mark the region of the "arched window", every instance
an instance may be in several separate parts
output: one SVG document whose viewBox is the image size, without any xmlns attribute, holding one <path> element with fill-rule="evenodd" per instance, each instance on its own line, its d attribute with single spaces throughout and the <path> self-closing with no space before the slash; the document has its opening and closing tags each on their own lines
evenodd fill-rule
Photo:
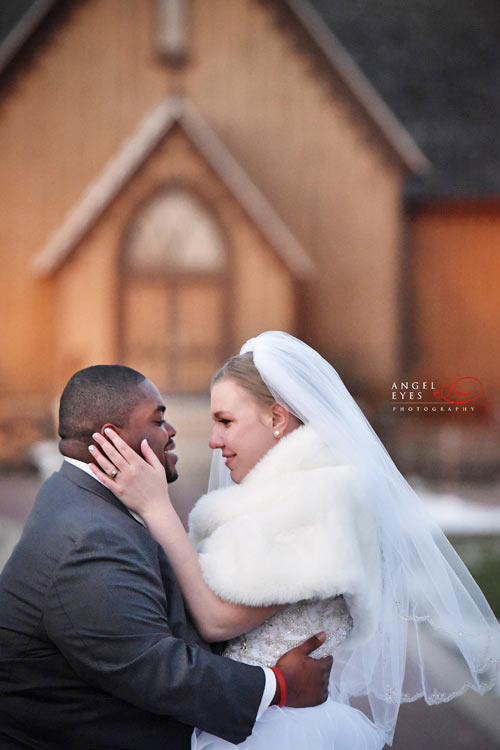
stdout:
<svg viewBox="0 0 500 750">
<path fill-rule="evenodd" d="M 212 211 L 188 188 L 176 185 L 155 194 L 138 211 L 128 227 L 122 259 L 122 361 L 142 371 L 167 392 L 206 392 L 211 376 L 225 356 L 229 334 L 225 312 L 228 299 L 227 254 L 226 241 L 218 221 Z"/>
<path fill-rule="evenodd" d="M 128 267 L 137 271 L 156 272 L 164 270 L 178 272 L 215 273 L 224 271 L 226 259 L 225 244 L 217 222 L 213 216 L 195 195 L 183 188 L 177 187 L 154 196 L 140 212 L 133 223 L 130 234 L 126 259 Z"/>
</svg>

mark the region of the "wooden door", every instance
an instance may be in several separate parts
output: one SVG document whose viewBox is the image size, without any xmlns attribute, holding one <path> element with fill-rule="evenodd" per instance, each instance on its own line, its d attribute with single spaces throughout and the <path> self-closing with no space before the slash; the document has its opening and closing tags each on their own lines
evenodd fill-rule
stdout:
<svg viewBox="0 0 500 750">
<path fill-rule="evenodd" d="M 213 213 L 185 188 L 173 187 L 161 191 L 142 207 L 132 222 L 123 255 L 120 315 L 121 361 L 144 373 L 165 393 L 207 393 L 213 374 L 226 357 L 231 345 L 231 333 L 227 314 L 230 286 L 228 277 L 226 244 Z"/>
<path fill-rule="evenodd" d="M 227 339 L 225 335 L 225 319 L 223 283 L 218 277 L 200 276 L 195 278 L 181 277 L 177 281 L 136 277 L 129 279 L 124 297 L 124 307 L 122 361 L 147 375 L 163 391 L 169 393 L 203 393 L 208 390 L 211 378 L 227 354 Z"/>
</svg>

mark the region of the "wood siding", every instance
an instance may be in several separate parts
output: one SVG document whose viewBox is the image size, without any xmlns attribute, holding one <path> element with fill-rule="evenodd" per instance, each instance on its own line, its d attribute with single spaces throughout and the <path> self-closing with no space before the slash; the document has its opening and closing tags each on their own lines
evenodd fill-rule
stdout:
<svg viewBox="0 0 500 750">
<path fill-rule="evenodd" d="M 64 24 L 54 30 L 50 39 L 13 80 L 10 90 L 5 92 L 0 113 L 0 131 L 2 218 L 0 225 L 0 246 L 2 250 L 2 273 L 0 277 L 0 317 L 3 322 L 2 344 L 7 355 L 2 362 L 2 390 L 36 392 L 50 387 L 54 352 L 52 347 L 54 320 L 51 313 L 51 284 L 34 279 L 29 269 L 29 260 L 61 222 L 82 193 L 145 115 L 165 94 L 165 73 L 154 57 L 153 2 L 132 3 L 122 0 L 90 0 L 76 5 Z"/>
<path fill-rule="evenodd" d="M 500 363 L 497 355 L 500 336 L 500 200 L 483 203 L 441 203 L 415 212 L 412 218 L 413 247 L 412 260 L 415 297 L 414 317 L 417 334 L 414 354 L 416 358 L 415 372 L 453 382 L 457 377 L 474 376 L 482 380 L 484 392 L 483 404 L 497 404 L 500 391 Z"/>
<path fill-rule="evenodd" d="M 370 129 L 368 123 L 357 114 L 344 92 L 335 94 L 327 80 L 314 69 L 307 51 L 298 47 L 288 29 L 279 27 L 272 5 L 252 0 L 211 0 L 192 3 L 192 42 L 193 61 L 186 73 L 186 91 L 265 194 L 320 267 L 317 277 L 304 291 L 303 317 L 299 325 L 302 336 L 374 388 L 392 376 L 397 362 L 398 265 L 401 236 L 400 196 L 402 175 Z"/>
</svg>

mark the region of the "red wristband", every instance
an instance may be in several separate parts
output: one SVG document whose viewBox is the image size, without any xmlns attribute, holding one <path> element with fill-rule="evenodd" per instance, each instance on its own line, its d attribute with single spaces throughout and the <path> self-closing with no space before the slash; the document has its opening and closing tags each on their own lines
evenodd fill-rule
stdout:
<svg viewBox="0 0 500 750">
<path fill-rule="evenodd" d="M 279 701 L 277 705 L 281 707 L 285 706 L 287 698 L 287 691 L 286 682 L 282 672 L 279 668 L 275 667 L 270 667 L 275 675 L 279 689 L 280 693 Z"/>
</svg>

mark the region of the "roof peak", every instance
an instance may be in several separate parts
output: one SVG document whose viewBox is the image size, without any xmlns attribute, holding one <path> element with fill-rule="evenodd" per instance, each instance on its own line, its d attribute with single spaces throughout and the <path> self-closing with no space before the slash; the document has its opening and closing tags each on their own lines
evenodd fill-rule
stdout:
<svg viewBox="0 0 500 750">
<path fill-rule="evenodd" d="M 147 114 L 130 137 L 126 140 L 97 177 L 87 188 L 62 223 L 32 260 L 32 271 L 39 276 L 44 276 L 56 271 L 104 212 L 110 203 L 121 191 L 174 125 L 178 124 L 257 226 L 283 261 L 299 277 L 306 277 L 314 272 L 315 266 L 310 257 L 247 174 L 199 112 L 185 99 L 176 95 L 171 95 L 162 101 Z"/>
</svg>

